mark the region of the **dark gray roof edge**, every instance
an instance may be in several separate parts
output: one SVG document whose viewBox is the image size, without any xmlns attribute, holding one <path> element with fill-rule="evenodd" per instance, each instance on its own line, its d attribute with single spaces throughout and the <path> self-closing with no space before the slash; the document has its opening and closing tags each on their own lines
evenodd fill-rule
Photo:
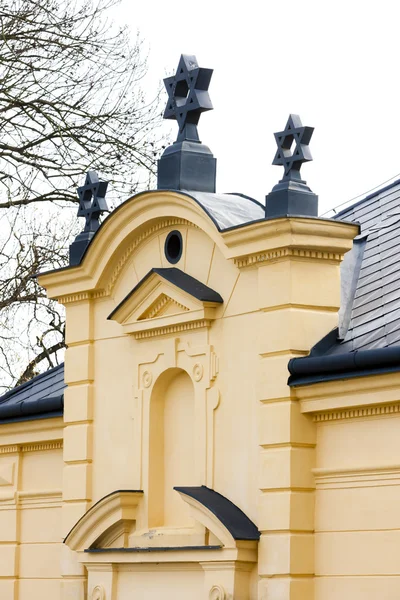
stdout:
<svg viewBox="0 0 400 600">
<path fill-rule="evenodd" d="M 337 213 L 331 219 L 336 219 L 349 210 L 354 208 L 358 206 L 364 202 L 369 200 L 399 184 L 400 184 L 400 179 L 396 179 L 395 181 L 389 184 L 382 188 L 380 188 L 353 204 L 349 204 L 348 206 Z M 351 200 L 348 201 L 351 202 Z M 329 210 L 335 210 L 334 209 Z"/>
<path fill-rule="evenodd" d="M 63 394 L 61 395 L 52 397 L 48 397 L 32 401 L 22 401 L 17 403 L 0 405 L 0 420 L 18 417 L 26 417 L 34 415 L 38 415 L 43 413 L 60 412 L 62 413 L 63 409 Z"/>
<path fill-rule="evenodd" d="M 153 273 L 156 273 L 177 287 L 201 301 L 210 302 L 223 303 L 223 300 L 219 293 L 210 288 L 198 280 L 179 269 L 175 267 L 170 268 L 153 268 L 148 272 L 113 310 L 106 319 L 111 320 L 115 314 L 144 283 Z"/>
<path fill-rule="evenodd" d="M 290 375 L 288 382 L 288 386 L 296 386 L 338 379 L 400 371 L 400 346 L 393 346 L 384 348 L 365 350 L 361 350 L 335 355 L 309 356 L 305 357 L 293 358 L 288 362 L 288 368 Z"/>
<path fill-rule="evenodd" d="M 47 378 L 56 371 L 64 368 L 64 362 L 42 373 L 37 375 L 31 379 L 18 386 L 11 389 L 1 396 L 0 397 L 0 406 L 7 400 L 11 397 L 20 392 L 34 385 L 43 378 Z"/>
<path fill-rule="evenodd" d="M 5 425 L 11 423 L 23 422 L 39 420 L 52 418 L 63 417 L 63 410 L 59 410 L 61 411 L 56 411 L 43 413 L 20 416 L 5 418 L 0 419 L 0 425 Z"/>
<path fill-rule="evenodd" d="M 241 540 L 258 541 L 260 537 L 260 533 L 255 525 L 243 511 L 224 496 L 213 490 L 203 485 L 196 487 L 174 487 L 175 490 L 194 499 L 211 511 L 217 518 L 228 530 L 235 540 Z"/>
</svg>

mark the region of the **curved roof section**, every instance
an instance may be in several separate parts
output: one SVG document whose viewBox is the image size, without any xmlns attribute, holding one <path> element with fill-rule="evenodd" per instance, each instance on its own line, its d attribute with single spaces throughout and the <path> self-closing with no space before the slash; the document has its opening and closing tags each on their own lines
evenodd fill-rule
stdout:
<svg viewBox="0 0 400 600">
<path fill-rule="evenodd" d="M 10 422 L 62 416 L 63 412 L 63 395 L 66 385 L 64 382 L 64 362 L 56 367 L 11 390 L 0 397 L 0 424 Z"/>
<path fill-rule="evenodd" d="M 174 487 L 175 490 L 194 499 L 214 514 L 217 518 L 226 528 L 235 540 L 251 540 L 258 541 L 260 537 L 260 533 L 255 525 L 243 511 L 224 496 L 212 489 L 203 485 L 195 487 Z"/>
<path fill-rule="evenodd" d="M 265 218 L 265 206 L 252 198 L 239 194 L 221 194 L 201 192 L 183 191 L 183 193 L 193 198 L 201 206 L 214 222 L 219 230 L 224 230 L 233 227 L 241 226 L 248 223 Z"/>
</svg>

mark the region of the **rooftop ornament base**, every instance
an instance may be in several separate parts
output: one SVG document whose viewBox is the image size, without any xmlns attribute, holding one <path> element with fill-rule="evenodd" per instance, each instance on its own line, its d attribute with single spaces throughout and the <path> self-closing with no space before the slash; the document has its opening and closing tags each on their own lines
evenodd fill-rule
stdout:
<svg viewBox="0 0 400 600">
<path fill-rule="evenodd" d="M 215 192 L 216 172 L 216 160 L 208 147 L 200 142 L 197 127 L 201 113 L 213 109 L 208 92 L 209 85 L 213 70 L 200 68 L 195 57 L 188 55 L 182 55 L 175 75 L 163 80 L 168 94 L 168 100 L 164 115 L 164 119 L 177 119 L 179 130 L 176 142 L 165 150 L 158 163 L 158 189 L 168 189 Z"/>
<path fill-rule="evenodd" d="M 318 216 L 318 196 L 312 192 L 300 175 L 302 163 L 312 161 L 309 145 L 314 129 L 310 127 L 303 127 L 299 115 L 291 114 L 284 130 L 274 134 L 278 148 L 272 164 L 284 166 L 284 176 L 266 197 L 266 218 L 276 218 L 289 215 L 296 216 Z"/>
<path fill-rule="evenodd" d="M 77 217 L 85 217 L 86 220 L 84 230 L 78 235 L 70 246 L 69 251 L 69 263 L 71 266 L 79 264 L 87 247 L 100 225 L 100 215 L 104 212 L 109 211 L 105 197 L 108 185 L 108 181 L 100 181 L 95 171 L 88 171 L 85 181 L 85 184 L 77 189 L 79 200 L 79 207 Z"/>
</svg>

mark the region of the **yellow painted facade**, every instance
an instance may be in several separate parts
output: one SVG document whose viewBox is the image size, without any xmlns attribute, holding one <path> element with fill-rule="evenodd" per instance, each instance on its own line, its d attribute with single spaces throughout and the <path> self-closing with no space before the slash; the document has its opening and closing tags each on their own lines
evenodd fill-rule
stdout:
<svg viewBox="0 0 400 600">
<path fill-rule="evenodd" d="M 336 325 L 340 299 L 340 263 L 358 232 L 358 226 L 337 221 L 297 217 L 265 220 L 220 233 L 204 210 L 188 195 L 159 191 L 136 196 L 122 205 L 105 221 L 80 266 L 42 275 L 39 280 L 49 296 L 65 305 L 67 322 L 66 383 L 64 417 L 1 425 L 0 431 L 0 600 L 152 600 L 158 598 L 205 600 L 288 600 L 397 599 L 400 593 L 399 528 L 400 467 L 396 451 L 399 445 L 400 373 L 395 373 L 288 388 L 288 359 L 308 354 L 311 347 Z M 221 494 L 242 510 L 261 532 L 259 541 L 237 539 L 212 511 L 173 487 L 204 485 Z M 221 294 L 223 303 L 199 300 L 154 272 L 134 290 L 151 269 L 171 267 L 164 254 L 165 238 L 174 229 L 183 235 L 183 254 L 176 267 Z"/>
</svg>

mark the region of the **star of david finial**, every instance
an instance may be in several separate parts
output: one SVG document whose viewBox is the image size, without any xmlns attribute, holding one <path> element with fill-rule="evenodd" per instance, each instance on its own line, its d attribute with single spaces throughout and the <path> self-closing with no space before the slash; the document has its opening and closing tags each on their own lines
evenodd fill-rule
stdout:
<svg viewBox="0 0 400 600">
<path fill-rule="evenodd" d="M 187 55 L 181 55 L 177 70 L 175 75 L 164 79 L 164 83 L 168 94 L 168 100 L 164 115 L 164 119 L 176 119 L 179 126 L 179 130 L 177 141 L 199 141 L 197 126 L 201 113 L 213 109 L 208 90 L 213 70 L 199 67 L 195 56 Z"/>
<path fill-rule="evenodd" d="M 312 157 L 308 146 L 315 128 L 303 126 L 298 115 L 291 114 L 283 131 L 274 134 L 278 148 L 272 164 L 275 165 L 280 165 L 284 167 L 284 176 L 282 181 L 289 180 L 294 180 L 301 181 L 300 169 L 303 163 L 312 161 Z"/>
<path fill-rule="evenodd" d="M 108 185 L 108 181 L 100 181 L 95 171 L 88 171 L 86 177 L 84 185 L 78 188 L 77 189 L 79 200 L 79 207 L 77 215 L 79 217 L 85 217 L 86 221 L 84 231 L 86 232 L 90 231 L 93 232 L 97 230 L 100 224 L 99 220 L 100 216 L 103 212 L 110 212 L 105 198 Z"/>
</svg>

